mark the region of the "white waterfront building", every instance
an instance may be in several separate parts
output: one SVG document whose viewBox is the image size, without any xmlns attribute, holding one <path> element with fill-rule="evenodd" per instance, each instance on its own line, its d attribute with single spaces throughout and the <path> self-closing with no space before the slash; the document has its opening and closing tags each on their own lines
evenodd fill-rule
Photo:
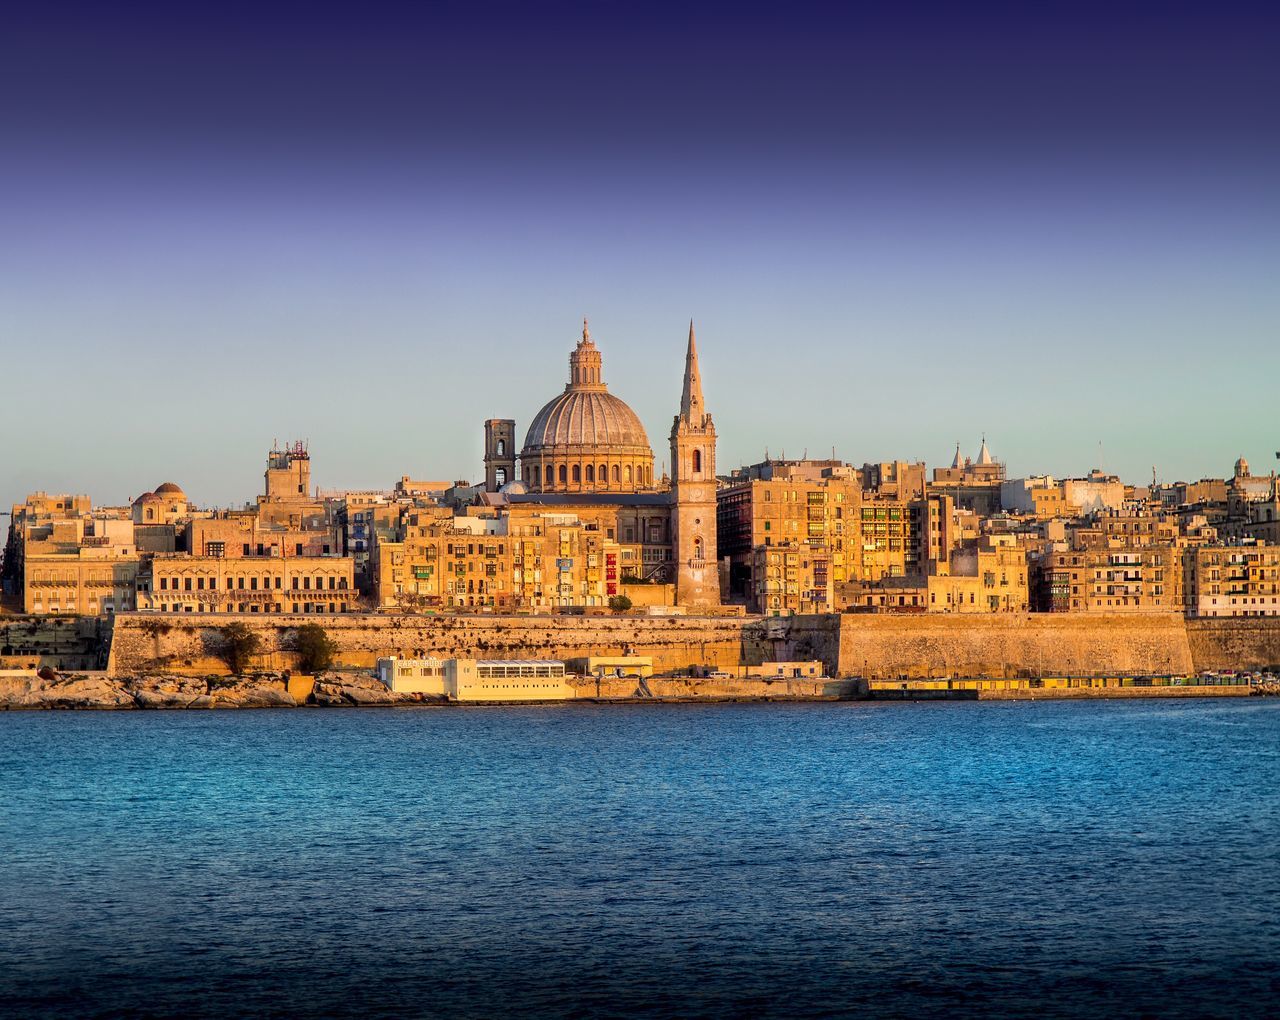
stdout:
<svg viewBox="0 0 1280 1020">
<path fill-rule="evenodd" d="M 574 697 L 574 689 L 567 683 L 565 663 L 557 660 L 494 660 L 418 658 L 412 659 L 392 656 L 377 659 L 377 676 L 391 691 L 442 696 L 462 702 L 565 700 Z"/>
</svg>

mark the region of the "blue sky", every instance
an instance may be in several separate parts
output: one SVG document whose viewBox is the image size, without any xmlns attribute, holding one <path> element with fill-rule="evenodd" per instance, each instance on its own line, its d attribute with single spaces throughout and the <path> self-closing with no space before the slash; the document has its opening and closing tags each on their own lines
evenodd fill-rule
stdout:
<svg viewBox="0 0 1280 1020">
<path fill-rule="evenodd" d="M 1013 474 L 1085 472 L 1099 462 L 1135 481 L 1223 474 L 1240 453 L 1265 472 L 1280 441 L 1271 390 L 1280 373 L 1280 235 L 1277 24 L 1266 8 L 1095 5 L 854 8 L 833 20 L 822 7 L 442 6 L 351 10 L 224 5 L 198 14 L 142 5 L 121 12 L 31 12 L 0 40 L 0 364 L 10 436 L 0 468 L 0 498 L 8 504 L 32 488 L 87 491 L 99 502 L 119 501 L 172 478 L 201 503 L 237 503 L 257 493 L 272 437 L 310 439 L 316 480 L 325 487 L 389 486 L 397 477 L 476 477 L 485 416 L 515 417 L 519 431 L 562 386 L 582 315 L 589 315 L 611 388 L 639 412 L 660 460 L 678 399 L 687 319 L 696 318 L 707 399 L 719 427 L 721 469 L 776 453 L 948 462 L 956 442 L 975 453 L 982 432 Z"/>
</svg>

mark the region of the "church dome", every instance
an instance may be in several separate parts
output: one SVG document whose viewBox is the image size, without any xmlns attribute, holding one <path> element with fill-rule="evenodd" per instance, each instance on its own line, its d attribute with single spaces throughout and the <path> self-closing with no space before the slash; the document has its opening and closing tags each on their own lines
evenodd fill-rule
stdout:
<svg viewBox="0 0 1280 1020">
<path fill-rule="evenodd" d="M 649 450 L 649 442 L 643 426 L 635 412 L 622 400 L 608 392 L 586 392 L 570 388 L 545 405 L 535 417 L 528 431 L 524 445 L 526 451 L 553 446 L 619 446 Z"/>
<path fill-rule="evenodd" d="M 585 319 L 582 338 L 570 356 L 570 380 L 563 392 L 544 405 L 530 424 L 521 454 L 522 479 L 532 492 L 630 491 L 653 485 L 653 455 L 645 429 L 637 415 L 624 401 L 610 393 L 602 378 L 602 358 L 590 336 Z"/>
<path fill-rule="evenodd" d="M 183 491 L 177 484 L 170 482 L 165 482 L 156 488 L 155 493 L 158 495 L 170 495 L 180 497 L 186 497 Z"/>
</svg>

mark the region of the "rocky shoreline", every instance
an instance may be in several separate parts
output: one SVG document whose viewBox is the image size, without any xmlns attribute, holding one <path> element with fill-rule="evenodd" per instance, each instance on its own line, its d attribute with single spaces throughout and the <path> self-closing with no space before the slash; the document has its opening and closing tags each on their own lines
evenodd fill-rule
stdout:
<svg viewBox="0 0 1280 1020">
<path fill-rule="evenodd" d="M 108 710 L 152 709 L 203 709 L 384 706 L 445 703 L 443 698 L 424 695 L 392 692 L 368 673 L 337 671 L 306 678 L 304 686 L 295 684 L 287 674 L 196 677 L 168 674 L 114 678 L 99 674 L 54 674 L 50 676 L 0 677 L 0 710 L 46 710 L 69 709 Z"/>
<path fill-rule="evenodd" d="M 0 676 L 0 711 L 31 710 L 238 709 L 316 707 L 383 707 L 451 704 L 444 696 L 392 692 L 370 673 L 356 670 L 331 671 L 312 676 L 284 673 L 194 676 L 167 673 L 114 677 L 101 673 L 57 673 L 46 667 L 37 674 Z M 630 692 L 612 691 L 602 697 L 584 689 L 576 700 L 612 704 L 695 703 L 714 701 L 845 701 L 850 695 L 813 692 L 786 693 L 766 687 L 761 692 L 697 688 L 697 681 L 686 680 L 680 689 L 662 691 L 646 698 Z M 1175 688 L 1124 688 L 1088 691 L 1018 690 L 983 694 L 983 698 L 1045 700 L 1077 693 L 1098 697 L 1206 695 L 1218 693 L 1212 687 L 1197 691 Z M 903 692 L 861 694 L 874 700 L 920 700 L 959 699 L 970 692 Z M 1250 692 L 1220 692 L 1280 697 L 1280 681 L 1257 681 Z"/>
</svg>

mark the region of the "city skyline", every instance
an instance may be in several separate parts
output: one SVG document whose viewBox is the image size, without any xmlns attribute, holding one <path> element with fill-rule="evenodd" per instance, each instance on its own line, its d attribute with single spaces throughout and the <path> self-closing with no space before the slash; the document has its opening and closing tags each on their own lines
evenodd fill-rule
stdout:
<svg viewBox="0 0 1280 1020">
<path fill-rule="evenodd" d="M 49 460 L 7 476 L 6 507 L 34 491 L 89 494 L 96 505 L 124 505 L 161 480 L 177 480 L 193 497 L 194 505 L 233 508 L 251 501 L 259 486 L 258 466 L 268 445 L 286 441 L 305 441 L 319 463 L 318 487 L 327 490 L 390 490 L 400 477 L 479 483 L 484 479 L 482 422 L 485 417 L 515 415 L 517 439 L 521 440 L 544 394 L 561 382 L 551 369 L 551 357 L 530 368 L 519 409 L 472 407 L 472 418 L 454 424 L 449 431 L 460 436 L 460 446 L 435 457 L 413 452 L 414 438 L 388 440 L 379 457 L 361 457 L 337 443 L 332 450 L 333 430 L 320 426 L 313 435 L 303 429 L 282 427 L 269 438 L 262 432 L 245 432 L 231 448 L 213 434 L 157 434 L 130 450 L 129 459 L 85 464 L 82 449 L 74 449 L 64 461 Z M 741 456 L 721 456 L 720 475 L 768 459 L 836 459 L 854 465 L 895 460 L 924 463 L 928 469 L 950 465 L 958 444 L 961 458 L 976 458 L 984 440 L 1012 477 L 1083 477 L 1096 468 L 1134 485 L 1148 485 L 1153 466 L 1161 483 L 1228 476 L 1234 460 L 1243 456 L 1260 475 L 1273 471 L 1276 456 L 1263 431 L 1245 449 L 1220 449 L 1223 458 L 1176 477 L 1153 465 L 1131 474 L 1117 464 L 1141 462 L 1141 452 L 1128 445 L 1112 451 L 1101 441 L 1082 447 L 1074 465 L 1060 472 L 1033 463 L 1020 463 L 1005 455 L 1006 437 L 982 429 L 932 444 L 928 457 L 889 448 L 863 454 L 856 441 L 804 442 L 804 432 L 779 430 L 778 435 L 798 435 L 800 446 L 769 442 L 753 453 L 725 427 L 721 430 L 723 448 Z M 638 361 L 633 352 L 613 351 L 606 339 L 599 342 L 607 359 L 605 381 L 613 392 L 635 405 L 645 427 L 656 437 L 664 436 L 671 410 L 663 414 L 662 405 L 678 406 L 678 394 L 637 392 L 621 374 Z M 718 421 L 738 422 L 749 416 L 719 395 L 724 385 L 717 380 L 734 369 L 733 361 L 721 365 L 718 345 L 699 330 L 699 346 L 715 367 L 709 389 Z M 656 477 L 669 470 L 667 453 L 659 441 L 655 446 Z M 135 457 L 142 451 L 154 451 L 150 468 Z M 572 341 L 565 341 L 554 353 L 566 358 Z M 222 455 L 211 461 L 198 458 L 198 450 Z M 757 381 L 762 393 L 776 385 L 775 381 Z M 390 466 L 388 472 L 374 474 L 374 463 Z M 518 352 L 536 362 L 535 352 L 526 347 Z M 649 361 L 658 354 L 658 345 L 648 344 Z M 1010 446 L 1026 450 L 1010 435 Z M 884 433 L 891 445 L 895 433 Z M 298 417 L 311 419 L 305 409 Z"/>
<path fill-rule="evenodd" d="M 970 453 L 983 433 L 1013 473 L 1081 474 L 1100 465 L 1135 483 L 1223 474 L 1238 455 L 1267 470 L 1277 443 L 1268 402 L 1238 399 L 1245 380 L 1277 372 L 1280 146 L 1267 128 L 1280 89 L 1266 10 L 1240 6 L 1209 19 L 1193 9 L 984 11 L 810 13 L 784 20 L 746 7 L 728 24 L 711 9 L 691 9 L 678 27 L 616 9 L 512 11 L 501 32 L 462 8 L 436 8 L 355 21 L 317 10 L 302 25 L 278 11 L 258 11 L 248 32 L 233 13 L 195 15 L 142 5 L 106 16 L 26 10 L 0 45 L 8 149 L 0 174 L 7 195 L 0 266 L 0 358 L 9 409 L 39 440 L 8 451 L 0 496 L 7 506 L 33 489 L 83 488 L 110 503 L 177 473 L 201 503 L 228 505 L 254 491 L 246 466 L 273 436 L 309 436 L 328 486 L 385 486 L 404 473 L 475 478 L 481 447 L 476 419 L 499 414 L 526 424 L 581 315 L 590 316 L 616 384 L 652 432 L 672 414 L 669 371 L 690 315 L 698 320 L 726 466 L 753 462 L 769 451 L 948 463 L 957 440 Z"/>
<path fill-rule="evenodd" d="M 187 451 L 175 460 L 160 462 L 149 471 L 134 460 L 102 464 L 76 475 L 76 456 L 63 463 L 44 463 L 30 475 L 27 484 L 7 478 L 11 492 L 2 499 L 5 506 L 21 501 L 29 491 L 66 492 L 92 496 L 95 505 L 125 505 L 160 481 L 177 480 L 193 497 L 193 505 L 231 509 L 251 502 L 261 483 L 257 469 L 269 444 L 265 435 L 248 435 L 234 449 L 247 457 L 236 461 L 214 435 L 196 435 L 179 445 Z M 430 462 L 404 460 L 402 470 L 391 459 L 391 473 L 374 478 L 367 461 L 349 457 L 335 465 L 325 447 L 299 429 L 278 431 L 269 441 L 272 449 L 282 442 L 303 442 L 312 450 L 320 467 L 316 486 L 323 490 L 391 490 L 400 477 L 476 483 L 484 482 L 482 418 L 515 412 L 517 442 L 522 440 L 544 392 L 551 392 L 559 381 L 545 363 L 526 378 L 529 384 L 518 413 L 506 408 L 487 412 L 482 406 L 472 412 L 478 416 L 462 429 L 464 451 Z M 854 466 L 885 461 L 923 462 L 929 470 L 950 465 L 958 447 L 960 457 L 977 459 L 980 445 L 987 443 L 997 460 L 1009 467 L 1009 477 L 1083 477 L 1096 468 L 1119 476 L 1125 483 L 1142 486 L 1151 482 L 1151 473 L 1130 475 L 1119 469 L 1101 441 L 1079 460 L 1080 467 L 1063 472 L 1010 463 L 1004 452 L 1003 438 L 982 431 L 934 446 L 943 451 L 935 457 L 911 456 L 889 450 L 882 457 L 858 454 L 856 444 L 802 445 L 798 448 L 772 444 L 731 461 L 722 455 L 720 475 L 769 459 L 836 459 Z M 1244 457 L 1258 474 L 1271 473 L 1280 454 L 1265 451 L 1266 437 L 1252 442 L 1259 450 L 1233 452 L 1225 462 L 1206 465 L 1203 470 L 1174 477 L 1156 469 L 1160 483 L 1228 476 L 1236 457 Z M 631 393 L 626 380 L 617 380 L 628 359 L 617 357 L 604 345 L 607 362 L 604 379 L 612 392 L 643 409 L 664 403 L 661 395 Z M 660 441 L 667 427 L 661 410 L 654 413 L 639 412 L 644 425 L 659 441 L 655 443 L 656 479 L 669 470 L 668 455 Z M 223 452 L 212 483 L 203 463 L 191 460 L 191 452 L 207 444 Z M 737 420 L 734 407 L 714 398 L 720 388 L 715 378 L 723 372 L 717 360 L 709 389 L 718 420 Z M 721 441 L 727 450 L 740 447 L 724 429 Z M 461 464 L 459 472 L 438 469 L 438 463 Z M 67 480 L 62 484 L 41 483 L 41 477 Z M 83 479 L 97 476 L 99 483 L 91 487 Z M 572 347 L 566 343 L 558 352 L 563 358 Z M 391 442 L 388 451 L 408 450 Z M 679 403 L 668 394 L 665 403 L 675 406 Z M 701 338 L 698 345 L 705 351 L 708 345 Z M 213 490 L 214 495 L 203 499 L 201 494 Z M 321 437 L 332 434 L 321 428 Z"/>
</svg>

